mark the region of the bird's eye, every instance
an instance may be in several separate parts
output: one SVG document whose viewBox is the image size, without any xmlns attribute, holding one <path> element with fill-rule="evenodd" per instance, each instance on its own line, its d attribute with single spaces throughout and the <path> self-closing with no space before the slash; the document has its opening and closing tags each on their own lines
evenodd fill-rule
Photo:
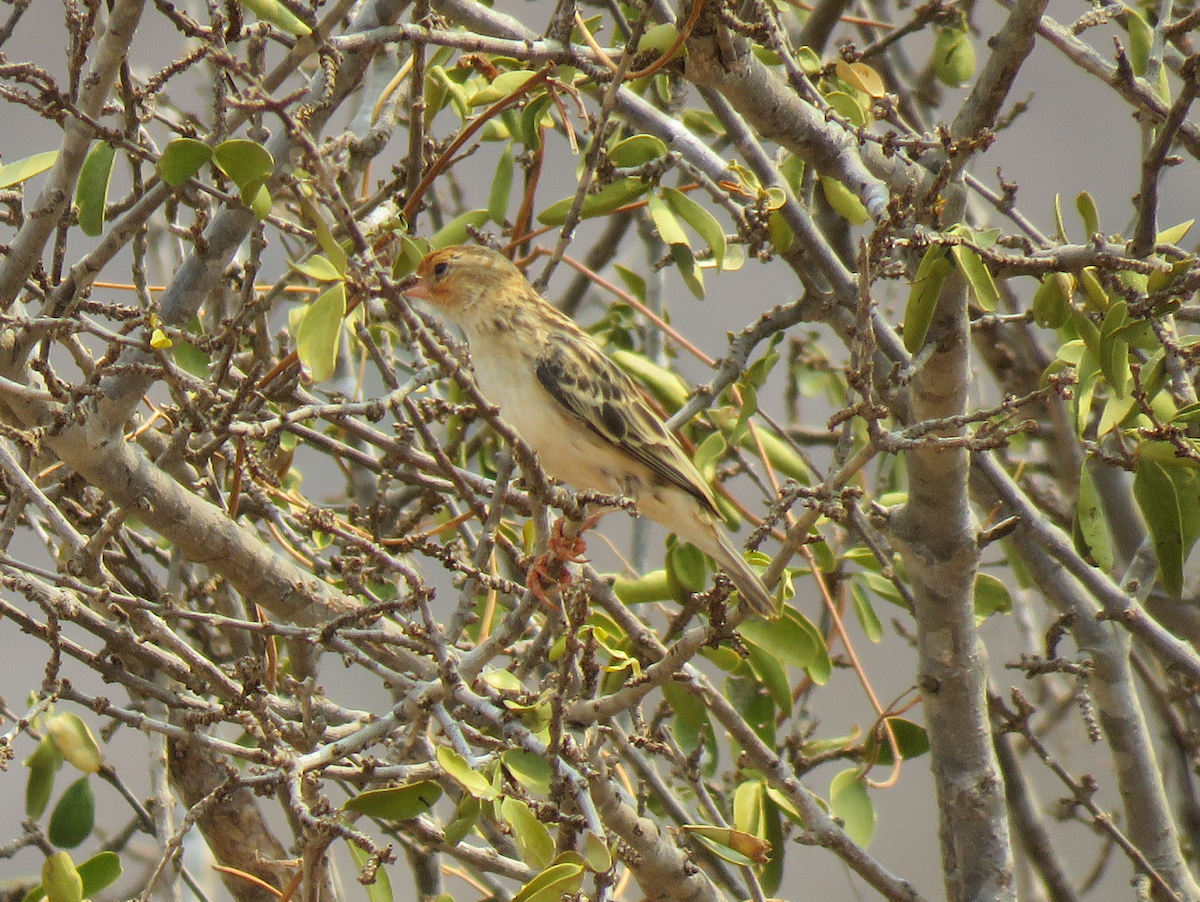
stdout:
<svg viewBox="0 0 1200 902">
<path fill-rule="evenodd" d="M 449 268 L 449 264 L 445 262 L 439 262 L 434 266 L 432 271 L 434 276 L 440 277 L 445 275 Z"/>
</svg>

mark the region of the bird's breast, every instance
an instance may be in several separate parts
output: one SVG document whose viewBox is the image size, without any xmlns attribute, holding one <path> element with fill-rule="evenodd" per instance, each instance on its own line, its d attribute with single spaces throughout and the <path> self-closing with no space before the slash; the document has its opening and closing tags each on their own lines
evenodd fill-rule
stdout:
<svg viewBox="0 0 1200 902">
<path fill-rule="evenodd" d="M 472 358 L 480 390 L 487 400 L 499 407 L 501 415 L 537 453 L 546 472 L 578 489 L 637 496 L 637 486 L 629 482 L 633 471 L 642 469 L 564 408 L 537 380 L 531 348 L 522 353 L 506 353 L 494 344 L 479 347 L 472 341 Z"/>
</svg>

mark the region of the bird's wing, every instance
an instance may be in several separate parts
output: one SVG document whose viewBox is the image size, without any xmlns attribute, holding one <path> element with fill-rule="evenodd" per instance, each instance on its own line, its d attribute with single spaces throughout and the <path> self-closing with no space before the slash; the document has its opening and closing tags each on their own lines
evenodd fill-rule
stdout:
<svg viewBox="0 0 1200 902">
<path fill-rule="evenodd" d="M 711 490 L 693 464 L 647 404 L 629 377 L 596 345 L 585 336 L 556 331 L 551 334 L 535 365 L 538 381 L 564 408 L 600 437 L 671 484 L 687 492 L 716 514 L 718 510 Z"/>
</svg>

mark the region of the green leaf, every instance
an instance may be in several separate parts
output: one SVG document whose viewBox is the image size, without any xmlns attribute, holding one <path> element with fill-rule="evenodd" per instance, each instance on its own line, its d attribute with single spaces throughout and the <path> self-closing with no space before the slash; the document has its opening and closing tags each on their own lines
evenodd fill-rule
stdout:
<svg viewBox="0 0 1200 902">
<path fill-rule="evenodd" d="M 852 225 L 860 225 L 866 223 L 870 218 L 868 211 L 859 199 L 841 182 L 831 177 L 822 175 L 820 179 L 821 188 L 831 208 Z"/>
<path fill-rule="evenodd" d="M 694 593 L 704 591 L 707 585 L 707 575 L 708 569 L 705 554 L 689 542 L 679 541 L 673 547 L 668 558 L 668 569 L 686 590 Z"/>
<path fill-rule="evenodd" d="M 859 100 L 850 94 L 843 91 L 833 91 L 828 93 L 824 97 L 834 111 L 850 122 L 854 127 L 861 127 L 867 124 L 868 118 Z"/>
<path fill-rule="evenodd" d="M 953 244 L 951 251 L 958 266 L 967 280 L 981 308 L 986 312 L 991 313 L 995 311 L 1000 297 L 995 281 L 979 254 L 967 247 Z"/>
<path fill-rule="evenodd" d="M 394 902 L 394 895 L 387 870 L 381 866 L 375 872 L 375 879 L 371 884 L 364 884 L 368 902 Z M 370 859 L 369 853 L 351 841 L 347 840 L 346 845 L 356 865 L 360 870 L 367 865 Z"/>
<path fill-rule="evenodd" d="M 638 134 L 625 139 L 617 143 L 609 150 L 608 157 L 613 166 L 620 168 L 629 168 L 639 166 L 664 157 L 668 152 L 668 148 L 662 140 L 654 136 L 645 134 Z"/>
<path fill-rule="evenodd" d="M 882 626 L 866 592 L 861 585 L 854 581 L 850 582 L 851 595 L 857 617 L 866 637 L 873 643 L 879 643 L 883 637 L 883 631 Z"/>
<path fill-rule="evenodd" d="M 667 572 L 664 568 L 649 572 L 633 580 L 620 575 L 616 576 L 613 583 L 613 589 L 623 604 L 632 605 L 660 601 L 667 601 L 673 598 Z"/>
<path fill-rule="evenodd" d="M 733 803 L 733 821 L 736 828 L 744 832 L 761 837 L 763 826 L 763 809 L 765 798 L 765 782 L 756 779 L 743 781 L 735 788 Z"/>
<path fill-rule="evenodd" d="M 731 828 L 706 825 L 685 824 L 680 827 L 681 831 L 698 840 L 716 855 L 729 862 L 742 866 L 749 866 L 766 863 L 770 850 L 770 845 L 766 840 L 741 830 Z"/>
<path fill-rule="evenodd" d="M 255 14 L 259 20 L 272 24 L 284 31 L 296 36 L 302 36 L 311 34 L 311 28 L 287 9 L 279 0 L 239 0 L 241 4 Z"/>
<path fill-rule="evenodd" d="M 1074 530 L 1077 548 L 1083 557 L 1107 573 L 1112 571 L 1115 563 L 1112 540 L 1097 488 L 1089 464 L 1086 460 L 1081 469 Z"/>
<path fill-rule="evenodd" d="M 254 214 L 259 221 L 265 220 L 271 212 L 273 200 L 263 180 L 255 180 L 242 187 L 240 194 L 242 201 Z"/>
<path fill-rule="evenodd" d="M 563 895 L 572 895 L 577 892 L 582 883 L 585 870 L 582 864 L 570 861 L 566 861 L 551 866 L 525 884 L 512 898 L 511 902 L 560 902 Z"/>
<path fill-rule="evenodd" d="M 1124 398 L 1131 379 L 1129 362 L 1128 343 L 1120 334 L 1120 330 L 1125 326 L 1128 320 L 1126 301 L 1119 301 L 1111 305 L 1105 316 L 1100 329 L 1099 362 L 1101 371 L 1118 398 Z"/>
<path fill-rule="evenodd" d="M 47 834 L 51 842 L 57 847 L 68 849 L 78 846 L 91 834 L 95 821 L 95 801 L 89 777 L 85 775 L 74 782 L 66 789 L 55 806 L 48 827 Z"/>
<path fill-rule="evenodd" d="M 858 769 L 852 768 L 841 772 L 834 777 L 830 785 L 830 808 L 833 814 L 845 823 L 845 831 L 855 843 L 864 848 L 868 847 L 873 838 L 876 822 L 876 813 L 874 807 Z"/>
<path fill-rule="evenodd" d="M 1084 225 L 1085 235 L 1089 238 L 1101 232 L 1098 209 L 1094 200 L 1088 192 L 1084 191 L 1078 194 L 1076 198 L 1076 206 Z"/>
<path fill-rule="evenodd" d="M 627 178 L 612 183 L 585 198 L 582 208 L 581 218 L 585 219 L 608 214 L 636 200 L 650 189 L 649 183 L 637 178 Z M 574 202 L 574 197 L 568 197 L 545 209 L 537 218 L 544 226 L 560 226 L 565 223 L 566 217 Z"/>
<path fill-rule="evenodd" d="M 761 687 L 767 690 L 776 708 L 784 715 L 791 714 L 792 707 L 791 690 L 786 671 L 778 658 L 751 642 L 747 642 L 748 654 L 747 662 L 756 676 Z M 764 742 L 772 738 L 764 736 Z"/>
<path fill-rule="evenodd" d="M 618 348 L 610 351 L 610 356 L 623 370 L 648 389 L 654 397 L 672 413 L 684 405 L 690 396 L 690 390 L 686 382 L 677 374 L 651 361 L 644 355 Z"/>
<path fill-rule="evenodd" d="M 706 243 L 709 247 L 718 271 L 724 267 L 726 244 L 724 231 L 716 218 L 704 207 L 677 189 L 664 186 L 662 190 L 664 199 L 674 213 L 684 220 Z"/>
<path fill-rule="evenodd" d="M 492 182 L 487 209 L 489 218 L 497 225 L 503 227 L 505 223 L 513 182 L 514 173 L 512 145 L 510 143 L 502 153 Z"/>
<path fill-rule="evenodd" d="M 777 626 L 784 621 L 790 621 L 796 623 L 806 632 L 812 645 L 816 649 L 816 653 L 811 662 L 804 669 L 816 685 L 826 685 L 832 674 L 832 664 L 824 638 L 816 626 L 803 615 L 791 608 L 785 606 L 781 620 L 776 622 Z"/>
<path fill-rule="evenodd" d="M 1175 598 L 1182 595 L 1184 564 L 1200 533 L 1200 472 L 1185 464 L 1165 464 L 1150 458 L 1148 445 L 1140 447 L 1134 485 L 1135 498 L 1150 530 L 1158 559 L 1159 573 L 1165 589 Z"/>
<path fill-rule="evenodd" d="M 655 230 L 665 243 L 672 246 L 677 245 L 690 246 L 686 233 L 680 225 L 672 209 L 663 198 L 656 194 L 651 194 L 647 199 L 647 207 L 655 226 Z"/>
<path fill-rule="evenodd" d="M 90 774 L 98 772 L 103 763 L 103 754 L 94 735 L 86 723 L 74 713 L 64 712 L 53 717 L 46 725 L 47 733 L 64 759 L 82 772 Z"/>
<path fill-rule="evenodd" d="M 519 749 L 509 749 L 501 754 L 501 760 L 505 768 L 513 778 L 529 791 L 542 796 L 550 793 L 553 775 L 550 765 L 544 757 Z"/>
<path fill-rule="evenodd" d="M 499 691 L 517 693 L 523 692 L 525 688 L 520 679 L 514 674 L 507 670 L 498 669 L 484 670 L 480 675 L 480 679 L 489 686 Z"/>
<path fill-rule="evenodd" d="M 706 744 L 713 742 L 713 732 L 711 728 L 707 710 L 703 703 L 679 684 L 671 682 L 664 685 L 662 691 L 674 716 L 673 729 L 678 743 L 686 754 L 691 754 L 696 750 L 700 737 L 700 730 L 704 731 Z"/>
<path fill-rule="evenodd" d="M 538 73 L 534 71 L 526 70 L 514 70 L 499 74 L 491 83 L 474 94 L 469 101 L 472 107 L 492 104 L 513 94 L 519 90 L 532 78 Z"/>
<path fill-rule="evenodd" d="M 703 273 L 694 256 L 690 246 L 683 244 L 673 244 L 671 248 L 671 253 L 680 274 L 690 291 L 697 300 L 703 300 L 705 296 Z"/>
<path fill-rule="evenodd" d="M 770 623 L 761 619 L 747 620 L 738 626 L 737 632 L 784 663 L 802 669 L 807 668 L 817 657 L 819 653 L 811 634 L 798 623 L 786 616 Z"/>
<path fill-rule="evenodd" d="M 1034 294 L 1031 305 L 1035 321 L 1044 328 L 1058 329 L 1066 325 L 1070 318 L 1071 308 L 1070 299 L 1074 291 L 1074 277 L 1066 273 L 1050 273 L 1042 278 Z"/>
<path fill-rule="evenodd" d="M 29 770 L 25 791 L 25 810 L 27 817 L 36 820 L 42 816 L 52 793 L 56 773 L 62 767 L 63 759 L 52 739 L 48 736 L 44 736 L 35 750 L 23 763 Z"/>
<path fill-rule="evenodd" d="M 602 874 L 610 870 L 613 864 L 612 852 L 604 837 L 591 830 L 586 830 L 585 835 L 585 858 L 588 869 L 598 874 Z"/>
<path fill-rule="evenodd" d="M 1145 77 L 1147 72 L 1149 59 L 1154 40 L 1153 29 L 1137 9 L 1126 6 L 1125 10 L 1129 41 L 1129 62 L 1134 74 L 1139 77 Z M 1090 230 L 1088 234 L 1094 234 Z"/>
<path fill-rule="evenodd" d="M 547 868 L 553 859 L 555 850 L 555 842 L 548 829 L 536 816 L 525 802 L 516 798 L 508 797 L 503 799 L 500 806 L 501 814 L 512 829 L 513 835 L 522 858 L 530 867 L 540 870 Z"/>
<path fill-rule="evenodd" d="M 465 791 L 482 800 L 489 801 L 495 800 L 499 794 L 484 775 L 470 766 L 464 757 L 449 747 L 439 746 L 436 754 L 438 761 L 448 776 L 461 786 Z"/>
<path fill-rule="evenodd" d="M 903 760 L 910 760 L 929 752 L 929 740 L 925 728 L 911 721 L 898 717 L 887 718 Z M 891 766 L 895 763 L 891 745 L 886 736 L 879 737 L 873 732 L 866 743 L 865 759 L 882 766 Z"/>
<path fill-rule="evenodd" d="M 102 140 L 91 148 L 81 168 L 75 196 L 75 203 L 78 208 L 78 219 L 81 230 L 90 237 L 97 237 L 102 233 L 109 186 L 115 158 L 116 147 Z"/>
<path fill-rule="evenodd" d="M 43 890 L 51 902 L 81 902 L 83 895 L 82 880 L 69 854 L 63 850 L 48 856 L 43 863 L 41 873 Z"/>
<path fill-rule="evenodd" d="M 0 189 L 11 187 L 50 169 L 57 160 L 58 150 L 40 153 L 0 166 Z"/>
<path fill-rule="evenodd" d="M 994 613 L 1009 613 L 1012 609 L 1012 599 L 1005 584 L 998 578 L 986 572 L 977 572 L 974 587 L 974 609 L 977 622 L 981 623 Z"/>
<path fill-rule="evenodd" d="M 489 221 L 489 212 L 485 209 L 478 209 L 463 213 L 446 224 L 429 239 L 430 247 L 435 250 L 464 243 L 468 237 L 467 227 L 480 228 Z"/>
<path fill-rule="evenodd" d="M 1089 266 L 1082 269 L 1080 273 L 1080 283 L 1084 290 L 1085 297 L 1094 311 L 1098 313 L 1105 313 L 1111 302 L 1109 295 L 1097 277 L 1095 268 Z"/>
<path fill-rule="evenodd" d="M 946 28 L 939 31 L 935 40 L 933 55 L 934 72 L 939 81 L 948 87 L 956 88 L 965 86 L 973 76 L 976 64 L 976 54 L 968 32 L 955 28 Z"/>
<path fill-rule="evenodd" d="M 180 138 L 171 141 L 163 151 L 156 165 L 160 177 L 170 186 L 178 187 L 197 174 L 202 167 L 213 159 L 213 148 L 201 141 L 190 138 Z"/>
<path fill-rule="evenodd" d="M 270 176 L 274 169 L 274 160 L 271 154 L 263 145 L 253 141 L 242 139 L 233 139 L 221 143 L 213 149 L 213 159 L 217 166 L 241 189 Z"/>
<path fill-rule="evenodd" d="M 471 831 L 478 819 L 482 808 L 480 800 L 471 794 L 463 794 L 456 809 L 453 820 L 445 827 L 443 833 L 445 841 L 451 847 L 458 844 Z"/>
<path fill-rule="evenodd" d="M 1189 220 L 1159 232 L 1155 239 L 1157 244 L 1177 245 L 1187 234 L 1195 222 L 1195 218 Z"/>
<path fill-rule="evenodd" d="M 340 272 L 328 258 L 322 255 L 315 255 L 303 262 L 287 261 L 288 266 L 292 269 L 308 278 L 318 282 L 328 282 L 343 281 L 345 272 Z"/>
<path fill-rule="evenodd" d="M 905 347 L 910 353 L 915 353 L 922 348 L 936 309 L 942 287 L 952 268 L 944 247 L 939 245 L 930 245 L 925 252 L 911 286 L 905 313 L 903 338 Z"/>
<path fill-rule="evenodd" d="M 347 800 L 343 805 L 343 810 L 356 812 L 391 821 L 402 821 L 411 819 L 428 812 L 440 798 L 443 792 L 442 787 L 435 781 L 426 780 L 408 785 L 365 791 Z"/>
<path fill-rule="evenodd" d="M 344 283 L 338 283 L 321 294 L 306 310 L 295 336 L 297 353 L 301 362 L 308 371 L 313 381 L 319 383 L 331 378 L 335 372 L 340 345 L 341 332 L 346 306 L 346 291 Z"/>
</svg>

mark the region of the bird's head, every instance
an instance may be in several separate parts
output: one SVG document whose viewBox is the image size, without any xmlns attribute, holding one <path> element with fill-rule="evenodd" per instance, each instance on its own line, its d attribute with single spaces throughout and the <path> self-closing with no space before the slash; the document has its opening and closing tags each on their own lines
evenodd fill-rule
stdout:
<svg viewBox="0 0 1200 902">
<path fill-rule="evenodd" d="M 417 267 L 415 286 L 406 291 L 407 296 L 427 302 L 459 324 L 464 324 L 488 312 L 490 308 L 503 305 L 507 299 L 531 290 L 521 271 L 503 255 L 486 247 L 459 245 L 436 250 L 425 256 Z"/>
</svg>

